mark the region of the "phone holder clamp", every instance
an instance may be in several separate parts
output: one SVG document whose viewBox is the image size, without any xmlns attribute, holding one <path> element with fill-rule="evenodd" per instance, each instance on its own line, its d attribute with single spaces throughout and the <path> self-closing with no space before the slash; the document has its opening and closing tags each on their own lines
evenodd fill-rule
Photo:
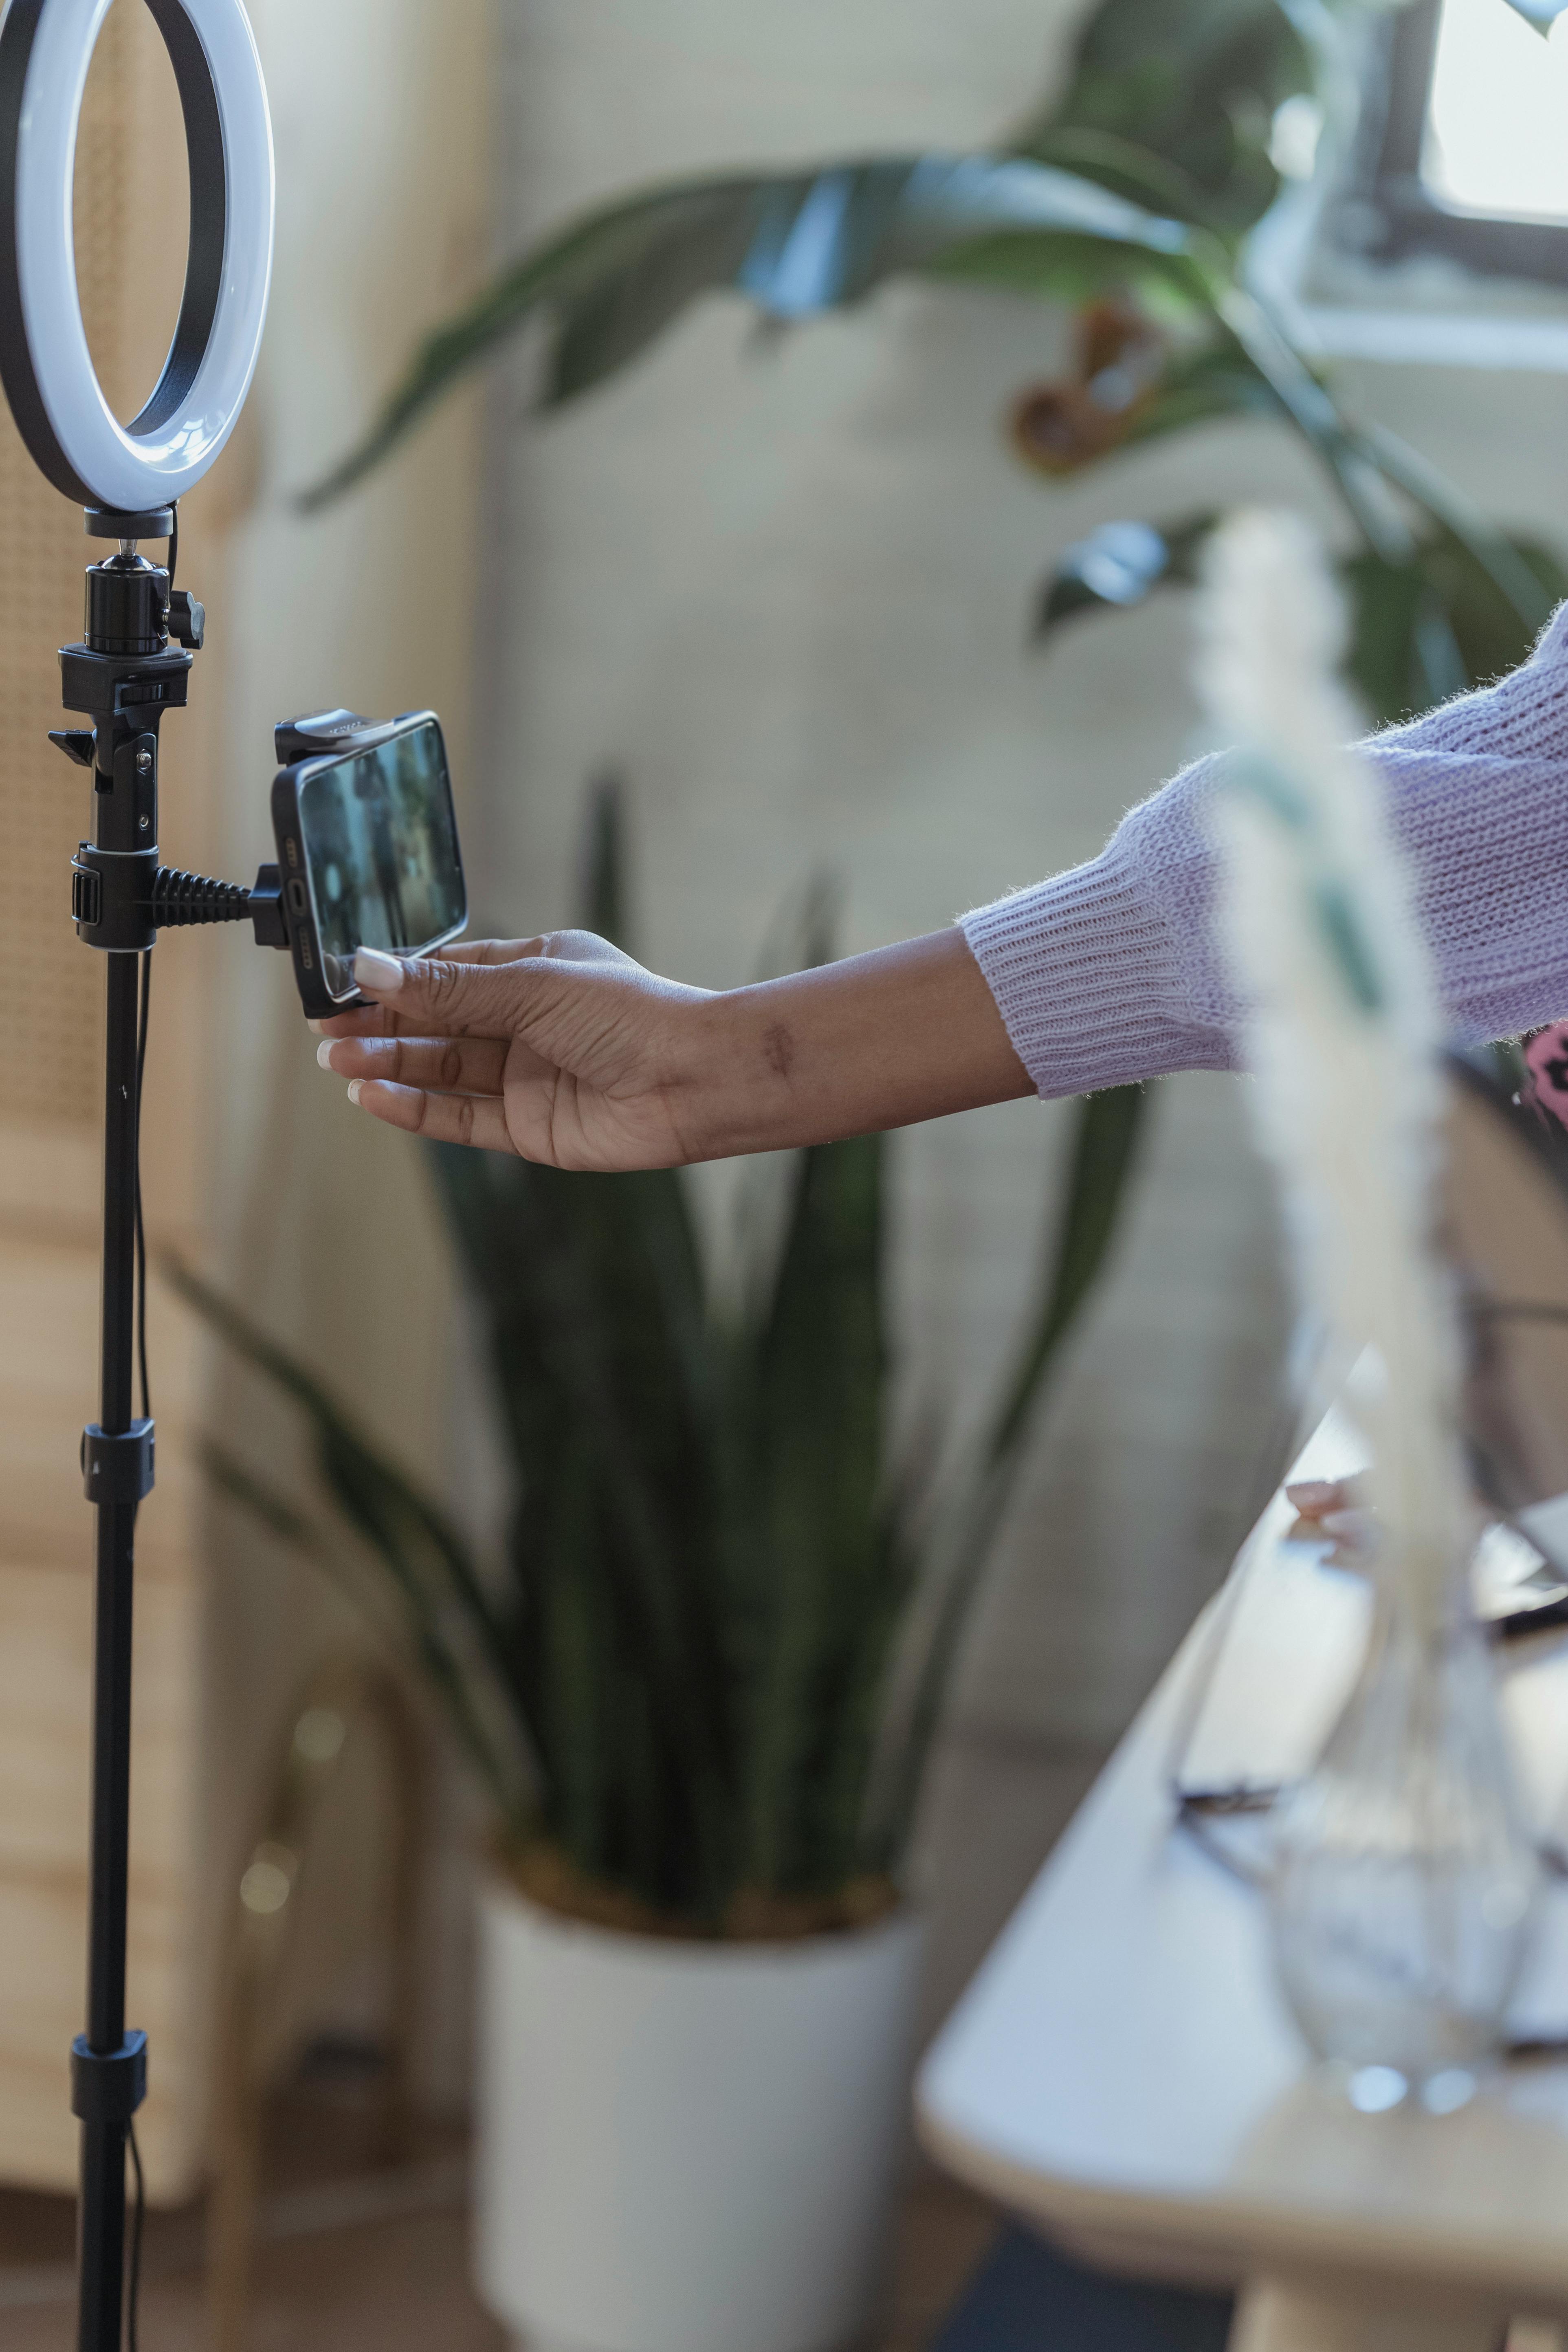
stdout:
<svg viewBox="0 0 1568 2352">
<path fill-rule="evenodd" d="M 154 1486 L 154 1428 L 151 1419 L 138 1419 L 123 1433 L 108 1433 L 97 1424 L 89 1424 L 83 1432 L 80 1453 L 84 1489 L 88 1500 L 95 1504 L 135 1504 L 142 1500 Z"/>
</svg>

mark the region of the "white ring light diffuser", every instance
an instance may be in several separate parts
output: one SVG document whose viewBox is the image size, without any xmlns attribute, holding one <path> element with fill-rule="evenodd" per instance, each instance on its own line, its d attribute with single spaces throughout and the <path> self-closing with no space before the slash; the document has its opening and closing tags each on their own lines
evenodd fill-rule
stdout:
<svg viewBox="0 0 1568 2352">
<path fill-rule="evenodd" d="M 181 314 L 158 386 L 129 426 L 115 419 L 99 384 L 81 318 L 73 244 L 73 182 L 79 117 L 93 44 L 111 0 L 11 0 L 0 27 L 0 379 L 30 455 L 55 486 L 80 503 L 132 513 L 161 508 L 178 499 L 202 478 L 224 446 L 247 393 L 257 362 L 271 275 L 275 179 L 269 117 L 256 42 L 240 0 L 146 0 L 166 45 L 181 94 L 190 170 L 190 241 Z"/>
</svg>

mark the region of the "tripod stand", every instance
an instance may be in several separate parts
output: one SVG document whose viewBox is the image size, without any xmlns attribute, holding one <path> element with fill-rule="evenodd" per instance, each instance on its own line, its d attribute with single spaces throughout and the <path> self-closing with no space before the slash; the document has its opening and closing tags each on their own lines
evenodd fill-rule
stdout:
<svg viewBox="0 0 1568 2352">
<path fill-rule="evenodd" d="M 72 2108 L 82 2123 L 78 2352 L 121 2352 L 124 2294 L 127 2142 L 146 2086 L 146 2036 L 125 2026 L 134 1533 L 138 1507 L 153 1485 L 153 1427 L 146 1409 L 144 1358 L 142 1417 L 134 1412 L 140 1241 L 139 1143 L 141 1060 L 152 947 L 159 927 L 252 918 L 260 942 L 282 944 L 277 897 L 165 868 L 159 864 L 157 789 L 160 721 L 164 710 L 184 706 L 193 655 L 204 639 L 203 606 L 171 583 L 178 543 L 172 508 L 131 514 L 88 509 L 89 535 L 120 540 L 118 553 L 87 568 L 84 640 L 59 650 L 65 708 L 89 716 L 90 727 L 51 731 L 51 740 L 92 775 L 92 832 L 73 860 L 73 913 L 79 937 L 106 955 L 105 1118 L 100 1419 L 83 1433 L 81 1458 L 86 1496 L 97 1509 L 87 2023 L 71 2050 Z M 135 552 L 139 538 L 169 538 L 171 567 L 153 566 Z"/>
</svg>

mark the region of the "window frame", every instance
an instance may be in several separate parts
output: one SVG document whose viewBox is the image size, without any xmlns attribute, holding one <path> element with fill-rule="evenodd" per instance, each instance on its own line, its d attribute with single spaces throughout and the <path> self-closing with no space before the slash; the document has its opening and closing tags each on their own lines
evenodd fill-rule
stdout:
<svg viewBox="0 0 1568 2352">
<path fill-rule="evenodd" d="M 1456 210 L 1436 202 L 1422 180 L 1421 168 L 1438 37 L 1441 0 L 1417 0 L 1379 26 L 1377 47 L 1369 62 L 1359 153 L 1336 211 L 1349 200 L 1363 233 L 1356 239 L 1367 259 L 1391 263 L 1427 254 L 1440 255 L 1474 274 L 1568 287 L 1568 222 L 1534 222 Z"/>
</svg>

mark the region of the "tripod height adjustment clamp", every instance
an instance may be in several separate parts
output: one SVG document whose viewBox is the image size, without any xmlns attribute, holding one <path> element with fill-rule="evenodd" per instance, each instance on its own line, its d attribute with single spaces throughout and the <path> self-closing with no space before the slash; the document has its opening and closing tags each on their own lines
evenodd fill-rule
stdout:
<svg viewBox="0 0 1568 2352">
<path fill-rule="evenodd" d="M 91 842 L 81 842 L 72 861 L 72 915 L 79 936 L 91 946 L 109 950 L 140 951 L 153 946 L 157 933 L 153 904 L 159 861 L 157 847 L 130 851 L 107 850 Z"/>
<path fill-rule="evenodd" d="M 149 1418 L 133 1422 L 125 1433 L 110 1434 L 95 1423 L 85 1428 L 81 1441 L 80 1458 L 86 1498 L 93 1504 L 132 1505 L 141 1502 L 154 1485 L 154 1424 Z"/>
<path fill-rule="evenodd" d="M 74 2116 L 84 2121 L 114 2124 L 129 2123 L 145 2098 L 147 2084 L 147 2036 L 142 2031 L 128 2032 L 118 2049 L 105 2053 L 94 2052 L 86 2035 L 76 2036 L 71 2046 L 71 2106 Z"/>
</svg>

